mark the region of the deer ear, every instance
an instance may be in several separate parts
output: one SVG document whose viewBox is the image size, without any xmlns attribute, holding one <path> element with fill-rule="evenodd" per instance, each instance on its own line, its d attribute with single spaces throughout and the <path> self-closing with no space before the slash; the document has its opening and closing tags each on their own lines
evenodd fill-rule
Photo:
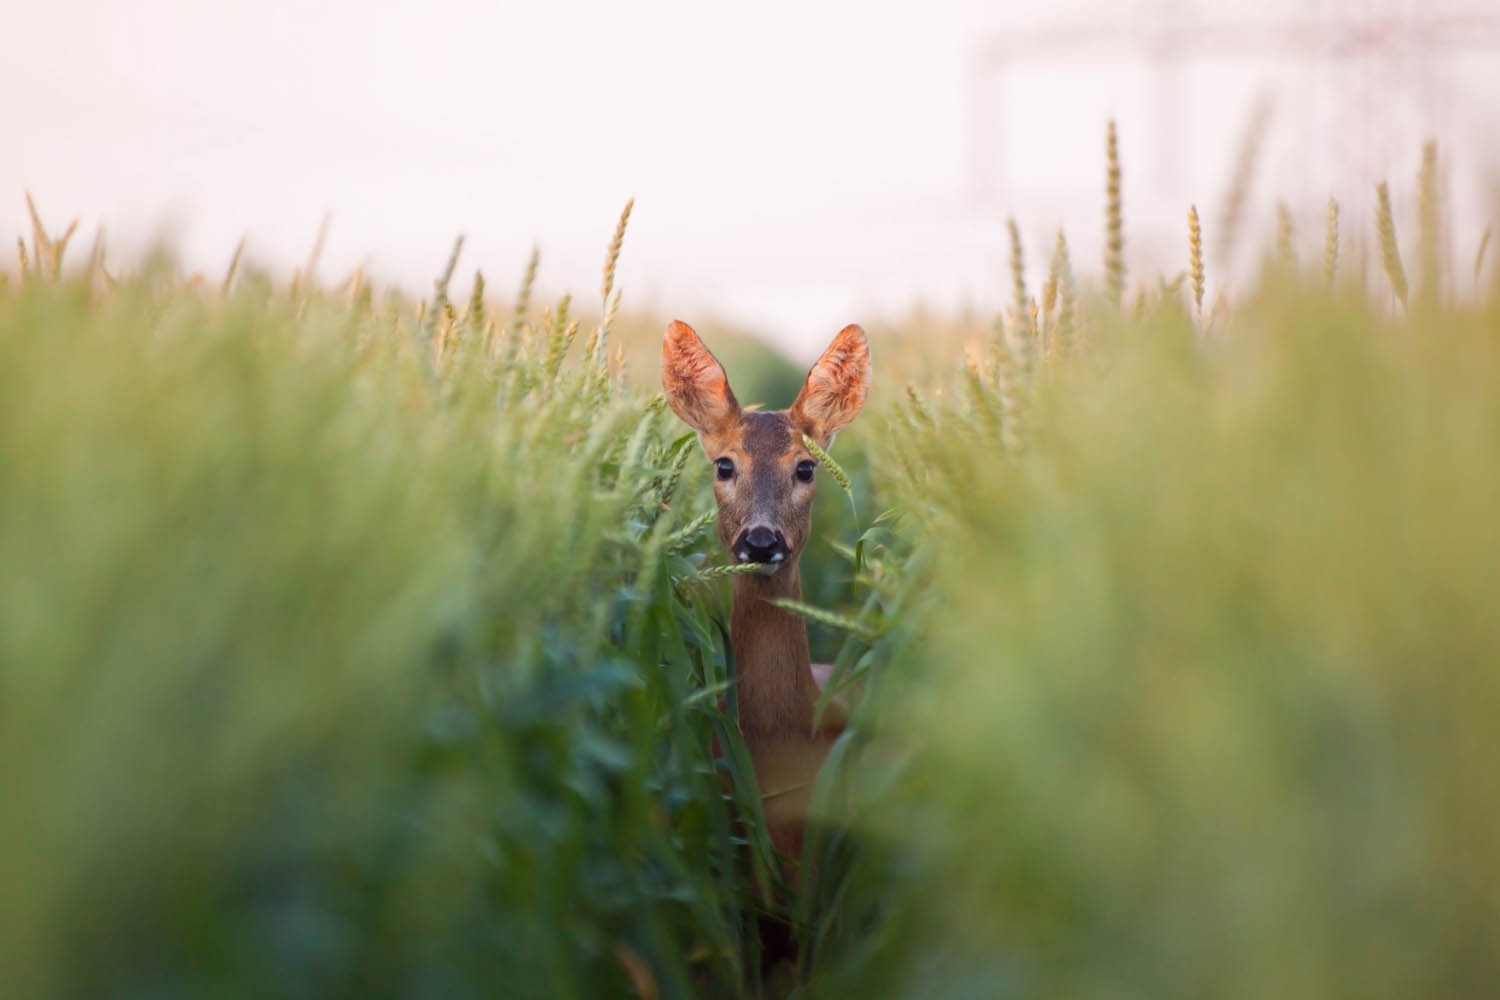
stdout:
<svg viewBox="0 0 1500 1000">
<path fill-rule="evenodd" d="M 673 320 L 667 327 L 663 343 L 662 364 L 662 383 L 665 396 L 673 411 L 686 423 L 700 433 L 715 433 L 740 416 L 740 408 L 721 365 L 688 324 Z"/>
<path fill-rule="evenodd" d="M 840 332 L 809 372 L 802 390 L 788 413 L 794 423 L 823 447 L 827 447 L 836 433 L 851 422 L 861 410 L 868 393 L 871 366 L 866 335 L 859 325 L 848 325 Z"/>
</svg>

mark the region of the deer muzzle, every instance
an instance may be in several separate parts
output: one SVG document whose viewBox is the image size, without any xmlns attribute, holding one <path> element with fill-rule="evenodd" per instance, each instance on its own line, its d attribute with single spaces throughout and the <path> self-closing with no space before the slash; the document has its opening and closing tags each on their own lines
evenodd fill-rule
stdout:
<svg viewBox="0 0 1500 1000">
<path fill-rule="evenodd" d="M 760 563 L 768 567 L 762 572 L 773 573 L 783 565 L 791 553 L 782 532 L 763 525 L 743 530 L 732 549 L 737 560 L 742 563 Z"/>
</svg>

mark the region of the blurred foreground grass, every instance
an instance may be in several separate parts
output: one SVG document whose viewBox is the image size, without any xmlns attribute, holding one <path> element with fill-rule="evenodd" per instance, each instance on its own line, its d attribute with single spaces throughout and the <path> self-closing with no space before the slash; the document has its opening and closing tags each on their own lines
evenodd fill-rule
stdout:
<svg viewBox="0 0 1500 1000">
<path fill-rule="evenodd" d="M 0 287 L 0 977 L 9 995 L 643 995 L 1348 997 L 1490 995 L 1500 988 L 1500 798 L 1493 733 L 1500 727 L 1500 296 L 1446 305 L 1436 293 L 1400 307 L 1353 285 L 1273 265 L 1256 291 L 1204 319 L 1169 286 L 1124 308 L 1086 290 L 1029 322 L 1024 308 L 944 369 L 942 394 L 917 387 L 900 403 L 897 367 L 874 363 L 886 390 L 838 449 L 856 484 L 857 516 L 828 489 L 805 567 L 809 600 L 836 610 L 813 641 L 863 682 L 852 724 L 823 775 L 816 869 L 788 888 L 775 868 L 725 695 L 724 593 L 701 569 L 721 559 L 706 536 L 706 459 L 660 404 L 625 386 L 607 329 L 578 336 L 565 313 L 487 315 L 483 299 L 414 308 L 402 299 L 278 289 L 252 274 L 226 297 L 185 284 L 159 261 L 106 291 L 92 275 Z M 791 957 L 768 968 L 766 942 L 791 927 Z M 654 372 L 654 345 L 628 365 Z"/>
<path fill-rule="evenodd" d="M 890 465 L 912 470 L 897 488 L 934 554 L 920 640 L 883 678 L 885 766 L 869 768 L 867 818 L 896 874 L 879 888 L 889 923 L 843 984 L 915 995 L 1329 997 L 1492 995 L 1500 985 L 1500 749 L 1500 379 L 1500 313 L 1495 304 L 1377 310 L 1351 287 L 1331 292 L 1313 277 L 1275 269 L 1249 299 L 1204 332 L 1172 295 L 1127 315 L 1097 303 L 1083 358 L 1042 360 L 1034 380 L 1007 379 L 1007 366 L 969 375 L 968 389 L 944 407 L 909 405 L 892 423 Z"/>
<path fill-rule="evenodd" d="M 252 277 L 227 299 L 186 286 L 160 261 L 106 293 L 79 279 L 0 291 L 0 748 L 6 809 L 0 823 L 0 964 L 8 995 L 485 995 L 504 981 L 519 995 L 620 993 L 635 975 L 678 994 L 717 984 L 753 983 L 754 893 L 709 751 L 714 731 L 731 740 L 710 688 L 722 689 L 726 659 L 710 614 L 712 587 L 694 582 L 704 524 L 701 466 L 661 406 L 622 389 L 601 329 L 575 345 L 565 316 L 486 324 L 478 306 L 437 322 L 399 302 L 281 292 Z"/>
</svg>

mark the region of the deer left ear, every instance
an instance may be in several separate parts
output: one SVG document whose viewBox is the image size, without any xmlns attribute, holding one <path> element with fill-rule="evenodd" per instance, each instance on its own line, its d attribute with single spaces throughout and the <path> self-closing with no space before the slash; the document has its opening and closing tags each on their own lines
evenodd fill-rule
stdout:
<svg viewBox="0 0 1500 1000">
<path fill-rule="evenodd" d="M 868 393 L 871 365 L 866 335 L 859 325 L 848 325 L 840 332 L 809 372 L 802 390 L 788 413 L 794 423 L 823 447 L 829 446 L 834 435 L 853 420 L 862 409 Z"/>
<path fill-rule="evenodd" d="M 673 320 L 667 327 L 663 343 L 662 366 L 662 385 L 667 402 L 678 416 L 701 435 L 719 433 L 740 416 L 740 407 L 731 389 L 722 366 L 688 324 Z"/>
</svg>

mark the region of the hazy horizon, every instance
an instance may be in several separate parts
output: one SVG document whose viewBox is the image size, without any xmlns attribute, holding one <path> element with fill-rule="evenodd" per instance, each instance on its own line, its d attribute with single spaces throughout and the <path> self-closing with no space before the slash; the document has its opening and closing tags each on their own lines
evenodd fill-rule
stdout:
<svg viewBox="0 0 1500 1000">
<path fill-rule="evenodd" d="M 670 2 L 627 8 L 580 3 L 492 8 L 469 3 L 303 6 L 284 2 L 201 6 L 177 0 L 145 0 L 126 9 L 69 1 L 23 10 L 0 80 L 21 101 L 12 152 L 0 165 L 0 227 L 25 232 L 25 188 L 53 227 L 79 216 L 83 244 L 103 225 L 114 255 L 136 252 L 158 232 L 170 233 L 188 268 L 222 270 L 243 234 L 251 258 L 284 274 L 305 260 L 325 213 L 332 218 L 319 276 L 333 282 L 366 260 L 371 274 L 423 294 L 462 232 L 464 285 L 477 267 L 502 294 L 519 279 L 533 244 L 542 248 L 541 291 L 594 296 L 605 245 L 626 199 L 638 199 L 618 277 L 627 304 L 693 319 L 723 317 L 804 356 L 842 324 L 903 311 L 919 300 L 939 308 L 990 308 L 1007 299 L 1005 218 L 1017 218 L 1035 271 L 1064 225 L 1081 271 L 1095 271 L 1100 249 L 1105 121 L 1119 120 L 1124 164 L 1128 264 L 1136 275 L 1180 269 L 1184 210 L 1196 201 L 1213 245 L 1215 215 L 1256 95 L 1268 94 L 1275 108 L 1247 209 L 1247 229 L 1269 228 L 1272 203 L 1284 198 L 1311 248 L 1330 192 L 1346 202 L 1348 225 L 1363 225 L 1374 178 L 1389 175 L 1399 212 L 1409 211 L 1422 138 L 1430 132 L 1442 146 L 1460 258 L 1485 226 L 1484 188 L 1500 158 L 1485 122 L 1494 120 L 1498 61 L 1474 50 L 1432 66 L 1407 52 L 1399 80 L 1359 80 L 1360 63 L 1208 54 L 1165 67 L 1134 45 L 1082 46 L 987 70 L 979 56 L 996 31 L 1140 15 L 1215 18 L 1216 4 L 1069 5 L 1026 16 L 969 0 L 937 0 L 918 16 L 877 18 L 851 0 L 811 7 L 782 1 L 737 14 Z M 1356 157 L 1336 148 L 1369 110 L 1358 103 L 1383 90 L 1376 142 Z M 1351 5 L 1325 2 L 1315 7 L 1333 17 Z M 1304 7 L 1263 5 L 1259 18 Z M 1210 286 L 1223 278 L 1210 259 Z"/>
</svg>

